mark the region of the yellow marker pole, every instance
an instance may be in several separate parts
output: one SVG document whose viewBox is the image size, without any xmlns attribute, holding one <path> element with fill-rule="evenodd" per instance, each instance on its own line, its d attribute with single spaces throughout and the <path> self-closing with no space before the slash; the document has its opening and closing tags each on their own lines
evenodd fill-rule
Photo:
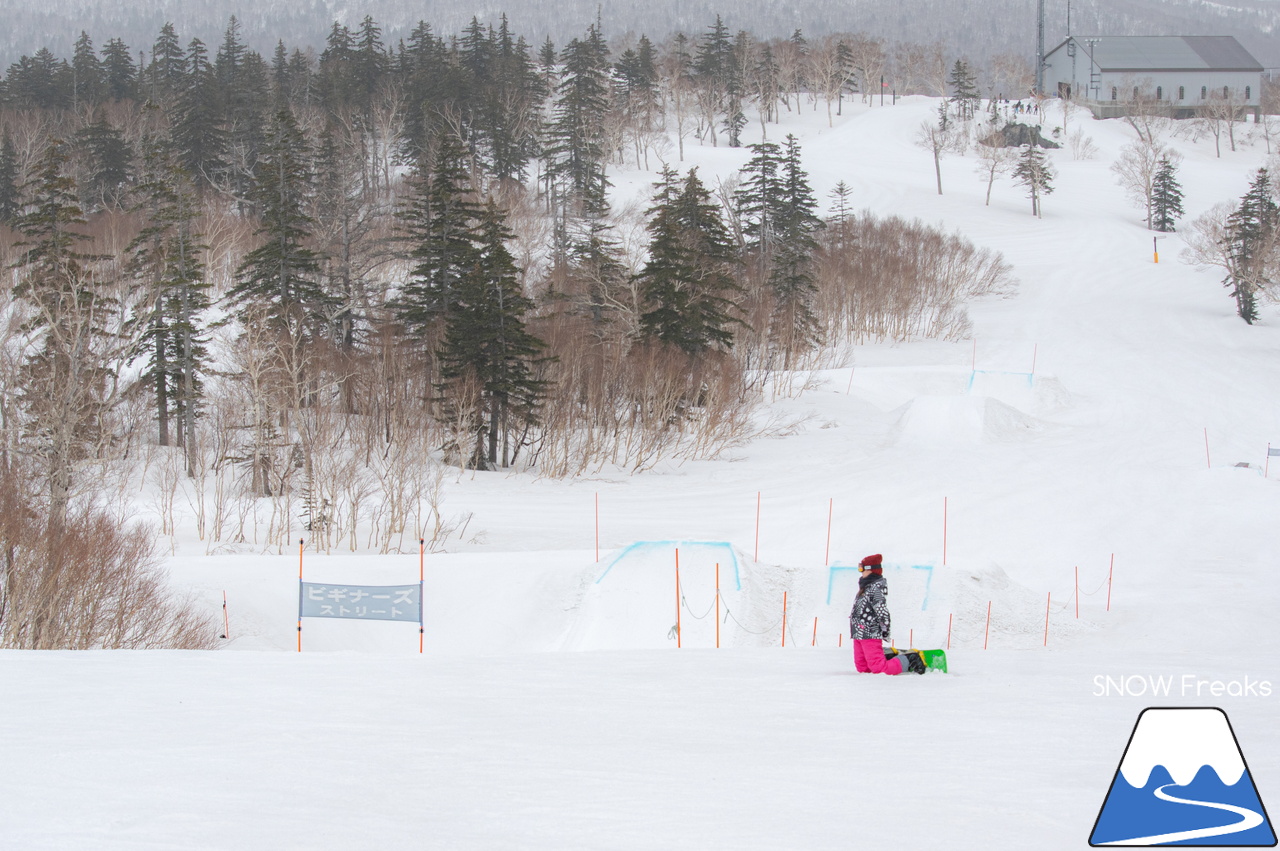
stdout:
<svg viewBox="0 0 1280 851">
<path fill-rule="evenodd" d="M 720 650 L 720 586 L 719 582 L 720 568 L 719 562 L 715 564 L 715 587 L 716 596 L 715 601 L 716 623 L 716 648 Z"/>
<path fill-rule="evenodd" d="M 1158 264 L 1159 261 L 1157 237 L 1153 237 L 1153 253 L 1154 263 Z"/>
<path fill-rule="evenodd" d="M 677 617 L 676 626 L 676 631 L 677 645 L 678 649 L 682 648 L 681 623 L 681 606 L 680 589 L 679 566 L 678 547 L 675 551 L 675 568 L 676 610 Z"/>
</svg>

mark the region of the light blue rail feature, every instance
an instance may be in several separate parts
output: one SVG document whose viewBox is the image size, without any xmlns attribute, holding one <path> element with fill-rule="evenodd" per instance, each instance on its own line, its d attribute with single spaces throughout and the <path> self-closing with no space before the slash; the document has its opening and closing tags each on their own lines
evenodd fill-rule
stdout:
<svg viewBox="0 0 1280 851">
<path fill-rule="evenodd" d="M 739 568 L 735 550 L 729 542 L 715 541 L 641 541 L 635 542 L 621 550 L 608 564 L 603 572 L 596 581 L 598 585 L 619 562 L 626 558 L 642 553 L 647 553 L 666 548 L 685 548 L 700 547 L 721 548 L 727 553 L 727 560 L 719 563 L 731 566 L 734 590 L 741 591 L 741 585 Z"/>
<path fill-rule="evenodd" d="M 890 564 L 882 565 L 887 570 L 897 571 L 914 570 L 925 571 L 925 591 L 922 602 L 921 611 L 927 610 L 930 598 L 931 585 L 934 569 L 934 565 L 914 565 L 906 566 Z M 829 566 L 827 605 L 831 605 L 835 578 L 838 572 L 852 572 L 856 575 L 859 567 L 837 564 Z"/>
<path fill-rule="evenodd" d="M 1034 373 L 1010 371 L 978 370 L 972 370 L 966 389 L 966 394 L 971 394 L 976 379 L 978 375 L 998 375 L 1022 377 L 1026 378 L 1027 382 L 1027 387 L 1030 388 L 1034 386 Z"/>
</svg>

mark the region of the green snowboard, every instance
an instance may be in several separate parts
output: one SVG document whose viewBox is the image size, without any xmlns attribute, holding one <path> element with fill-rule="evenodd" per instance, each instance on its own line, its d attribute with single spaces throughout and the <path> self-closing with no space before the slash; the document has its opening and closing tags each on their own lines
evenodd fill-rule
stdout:
<svg viewBox="0 0 1280 851">
<path fill-rule="evenodd" d="M 948 670 L 945 650 L 939 649 L 922 650 L 913 648 L 911 649 L 920 655 L 928 669 L 946 673 Z M 899 652 L 896 648 L 886 647 L 885 651 L 886 659 L 894 658 Z"/>
</svg>

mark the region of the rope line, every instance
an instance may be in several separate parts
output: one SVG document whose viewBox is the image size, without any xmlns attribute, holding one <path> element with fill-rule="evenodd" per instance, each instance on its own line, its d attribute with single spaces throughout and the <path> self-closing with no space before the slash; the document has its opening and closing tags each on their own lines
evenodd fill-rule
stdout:
<svg viewBox="0 0 1280 851">
<path fill-rule="evenodd" d="M 1098 593 L 1109 584 L 1109 580 L 1104 580 L 1094 591 L 1090 592 L 1086 591 L 1082 592 L 1085 596 L 1092 596 Z"/>
<path fill-rule="evenodd" d="M 715 607 L 715 600 L 713 600 L 707 610 L 701 615 L 696 615 L 687 603 L 687 597 L 686 599 L 682 593 L 681 598 L 681 602 L 684 609 L 688 611 L 691 616 L 696 620 L 701 620 L 707 617 Z"/>
<path fill-rule="evenodd" d="M 725 613 L 726 619 L 732 619 L 735 624 L 741 629 L 749 634 L 756 635 L 766 635 L 776 630 L 781 623 L 781 618 L 779 618 L 770 626 L 763 630 L 758 631 L 750 629 L 735 617 L 726 605 Z"/>
</svg>

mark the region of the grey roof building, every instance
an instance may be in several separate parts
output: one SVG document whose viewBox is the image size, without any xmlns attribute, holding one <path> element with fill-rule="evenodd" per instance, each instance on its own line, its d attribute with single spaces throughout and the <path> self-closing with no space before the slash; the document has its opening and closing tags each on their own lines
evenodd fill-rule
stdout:
<svg viewBox="0 0 1280 851">
<path fill-rule="evenodd" d="M 1256 112 L 1260 95 L 1262 66 L 1233 36 L 1071 36 L 1045 55 L 1044 77 L 1046 93 L 1083 101 L 1100 117 L 1126 114 L 1137 103 L 1160 105 L 1176 117 L 1190 116 L 1207 103 L 1224 102 Z"/>
</svg>

